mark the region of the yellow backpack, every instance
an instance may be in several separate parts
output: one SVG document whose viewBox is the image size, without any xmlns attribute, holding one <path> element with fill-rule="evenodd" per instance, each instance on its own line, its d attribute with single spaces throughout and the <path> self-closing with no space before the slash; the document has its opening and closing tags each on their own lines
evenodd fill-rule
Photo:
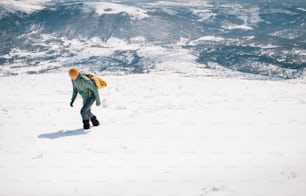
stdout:
<svg viewBox="0 0 306 196">
<path fill-rule="evenodd" d="M 93 81 L 95 85 L 98 89 L 102 89 L 106 87 L 107 87 L 107 85 L 106 81 L 99 77 L 94 74 L 90 73 L 84 73 L 86 74 L 82 74 L 86 76 Z"/>
</svg>

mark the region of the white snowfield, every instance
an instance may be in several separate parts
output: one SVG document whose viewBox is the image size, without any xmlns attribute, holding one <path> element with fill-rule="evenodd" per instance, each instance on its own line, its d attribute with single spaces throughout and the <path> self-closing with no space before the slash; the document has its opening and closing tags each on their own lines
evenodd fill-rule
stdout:
<svg viewBox="0 0 306 196">
<path fill-rule="evenodd" d="M 85 8 L 90 9 L 90 8 L 95 9 L 96 13 L 100 15 L 105 14 L 112 14 L 125 13 L 129 15 L 134 19 L 138 19 L 140 20 L 148 17 L 150 16 L 146 14 L 146 11 L 136 7 L 124 5 L 116 4 L 117 3 L 99 2 L 85 2 Z"/>
<path fill-rule="evenodd" d="M 103 107 L 93 107 L 93 111 L 101 122 L 101 126 L 83 132 L 79 112 L 82 102 L 79 95 L 74 108 L 69 107 L 72 88 L 67 72 L 36 75 L 26 75 L 0 78 L 0 196 L 68 196 L 72 195 L 93 196 L 269 196 L 303 196 L 306 192 L 306 86 L 305 80 L 273 81 L 210 77 L 203 75 L 189 77 L 183 74 L 166 72 L 120 76 L 110 75 L 104 76 L 110 86 L 100 92 Z"/>
</svg>

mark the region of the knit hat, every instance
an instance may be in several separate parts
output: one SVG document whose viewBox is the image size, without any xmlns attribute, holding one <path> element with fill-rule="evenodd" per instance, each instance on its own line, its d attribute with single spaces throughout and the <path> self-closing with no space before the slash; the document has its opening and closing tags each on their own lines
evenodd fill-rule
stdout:
<svg viewBox="0 0 306 196">
<path fill-rule="evenodd" d="M 79 72 L 77 68 L 73 67 L 71 69 L 70 67 L 69 74 L 70 77 L 75 77 L 79 75 Z"/>
</svg>

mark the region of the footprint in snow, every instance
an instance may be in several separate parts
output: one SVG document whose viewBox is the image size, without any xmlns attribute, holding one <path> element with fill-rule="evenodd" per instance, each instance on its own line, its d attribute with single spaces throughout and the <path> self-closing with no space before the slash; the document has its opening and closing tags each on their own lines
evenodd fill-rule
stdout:
<svg viewBox="0 0 306 196">
<path fill-rule="evenodd" d="M 2 108 L 1 111 L 5 113 L 8 113 L 8 109 L 4 108 Z"/>
<path fill-rule="evenodd" d="M 34 157 L 31 158 L 33 159 L 42 159 L 43 158 L 43 154 L 41 152 L 40 154 Z"/>
<path fill-rule="evenodd" d="M 297 175 L 295 172 L 290 172 L 282 171 L 281 174 L 283 176 L 289 180 L 293 180 L 296 179 Z"/>
<path fill-rule="evenodd" d="M 220 185 L 222 186 L 214 186 L 203 188 L 202 187 L 202 191 L 200 195 L 201 196 L 230 196 L 233 191 L 228 190 L 224 185 Z"/>
</svg>

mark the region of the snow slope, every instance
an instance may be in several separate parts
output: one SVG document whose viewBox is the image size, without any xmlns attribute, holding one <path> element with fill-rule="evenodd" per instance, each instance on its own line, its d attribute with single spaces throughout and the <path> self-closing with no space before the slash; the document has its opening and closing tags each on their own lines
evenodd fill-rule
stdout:
<svg viewBox="0 0 306 196">
<path fill-rule="evenodd" d="M 79 113 L 81 102 L 79 97 L 74 108 L 70 108 L 71 84 L 66 73 L 27 75 L 0 78 L 0 195 L 16 196 L 23 195 L 40 196 L 71 195 L 170 196 L 213 196 L 280 195 L 300 196 L 306 193 L 306 102 L 305 81 L 295 80 L 279 81 L 249 80 L 209 77 L 209 73 L 191 77 L 187 75 L 162 72 L 161 73 L 139 74 L 119 76 L 111 75 L 104 76 L 110 85 L 107 89 L 100 91 L 103 106 L 93 110 L 102 122 L 102 126 L 86 131 L 82 131 Z"/>
</svg>

